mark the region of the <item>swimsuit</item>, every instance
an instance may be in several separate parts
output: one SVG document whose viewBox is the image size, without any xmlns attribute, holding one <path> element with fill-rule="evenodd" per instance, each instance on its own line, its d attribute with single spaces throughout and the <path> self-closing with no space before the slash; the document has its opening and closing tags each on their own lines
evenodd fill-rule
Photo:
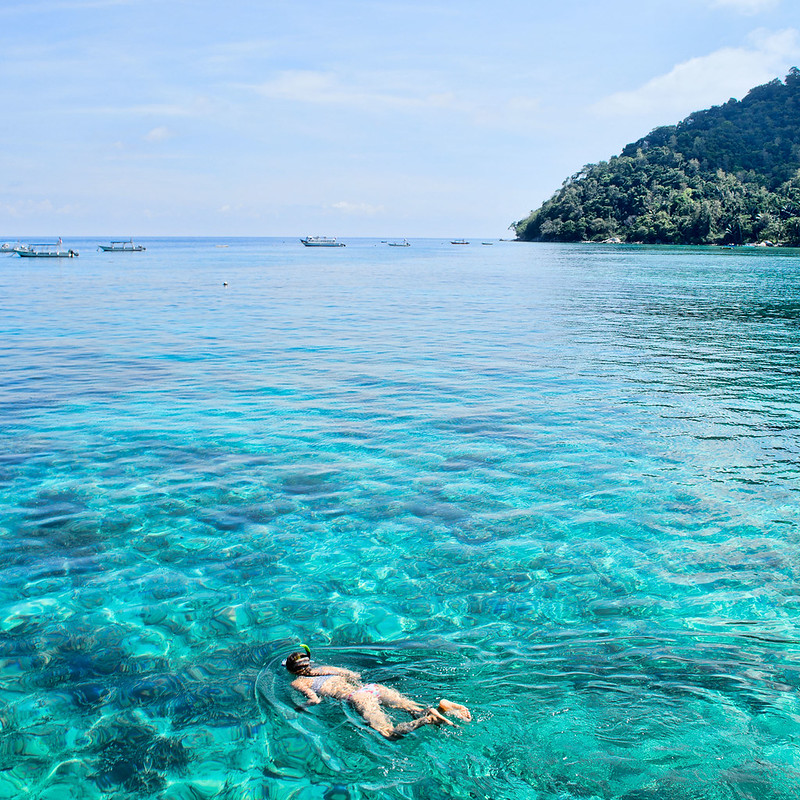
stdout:
<svg viewBox="0 0 800 800">
<path fill-rule="evenodd" d="M 350 693 L 346 698 L 348 702 L 357 695 L 361 693 L 367 693 L 371 694 L 380 700 L 380 689 L 378 685 L 373 683 L 369 683 L 359 688 Z"/>
<path fill-rule="evenodd" d="M 327 675 L 313 676 L 312 688 L 314 692 L 318 693 L 325 682 L 337 676 L 333 674 L 325 674 Z"/>
<path fill-rule="evenodd" d="M 357 695 L 361 693 L 366 693 L 371 694 L 380 701 L 380 687 L 376 684 L 370 683 L 353 690 L 353 691 L 346 695 L 345 700 L 349 701 Z M 341 677 L 335 674 L 326 674 L 317 676 L 308 676 L 313 678 L 311 687 L 314 692 L 318 694 L 325 683 L 332 678 Z"/>
</svg>

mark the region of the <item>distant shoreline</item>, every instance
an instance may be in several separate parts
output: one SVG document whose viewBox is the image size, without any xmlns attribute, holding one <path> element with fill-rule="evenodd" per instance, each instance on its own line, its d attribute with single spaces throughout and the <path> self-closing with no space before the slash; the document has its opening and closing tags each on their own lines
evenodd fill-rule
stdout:
<svg viewBox="0 0 800 800">
<path fill-rule="evenodd" d="M 762 251 L 785 250 L 800 250 L 800 246 L 782 243 L 776 244 L 753 243 L 737 244 L 702 243 L 688 243 L 684 242 L 676 243 L 667 242 L 615 241 L 604 240 L 556 241 L 540 239 L 509 239 L 504 241 L 525 244 L 539 244 L 572 246 L 579 245 L 617 245 L 647 247 L 664 247 L 711 248 L 723 250 L 753 250 Z"/>
</svg>

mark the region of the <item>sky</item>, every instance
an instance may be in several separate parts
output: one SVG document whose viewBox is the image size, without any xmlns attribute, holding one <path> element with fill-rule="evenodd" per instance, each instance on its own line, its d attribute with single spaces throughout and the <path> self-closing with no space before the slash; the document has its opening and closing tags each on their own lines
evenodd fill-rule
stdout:
<svg viewBox="0 0 800 800">
<path fill-rule="evenodd" d="M 0 238 L 12 240 L 34 236 L 244 236 L 511 237 L 508 226 L 541 204 L 584 165 L 609 158 L 657 126 L 675 123 L 695 110 L 721 104 L 800 65 L 800 2 L 796 0 L 448 0 L 0 0 Z"/>
</svg>

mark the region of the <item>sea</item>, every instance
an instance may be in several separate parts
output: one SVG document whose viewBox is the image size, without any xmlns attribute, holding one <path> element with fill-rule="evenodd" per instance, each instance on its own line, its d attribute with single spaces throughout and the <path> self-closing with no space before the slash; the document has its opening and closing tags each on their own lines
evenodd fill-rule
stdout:
<svg viewBox="0 0 800 800">
<path fill-rule="evenodd" d="M 795 800 L 800 784 L 800 250 L 542 244 L 414 239 L 405 248 L 377 239 L 345 239 L 346 248 L 304 248 L 297 238 L 142 238 L 142 253 L 99 253 L 96 238 L 64 240 L 80 258 L 0 260 L 0 799 L 74 800 Z M 468 706 L 474 719 L 387 741 L 338 701 L 305 708 L 281 662 L 304 642 L 317 663 L 347 667 L 429 705 L 444 697 Z"/>
</svg>

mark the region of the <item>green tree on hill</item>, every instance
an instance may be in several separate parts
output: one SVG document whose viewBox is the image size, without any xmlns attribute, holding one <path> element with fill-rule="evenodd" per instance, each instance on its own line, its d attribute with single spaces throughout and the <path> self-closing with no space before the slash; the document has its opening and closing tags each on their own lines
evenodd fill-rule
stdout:
<svg viewBox="0 0 800 800">
<path fill-rule="evenodd" d="M 676 125 L 660 127 L 638 141 L 626 146 L 620 155 L 600 163 L 587 165 L 564 182 L 562 188 L 538 209 L 512 225 L 519 240 L 563 241 L 602 240 L 615 237 L 635 243 L 734 244 L 767 240 L 800 247 L 800 71 L 795 66 L 782 82 L 777 79 L 751 90 L 741 101 L 731 100 L 721 106 L 695 112 Z"/>
</svg>

